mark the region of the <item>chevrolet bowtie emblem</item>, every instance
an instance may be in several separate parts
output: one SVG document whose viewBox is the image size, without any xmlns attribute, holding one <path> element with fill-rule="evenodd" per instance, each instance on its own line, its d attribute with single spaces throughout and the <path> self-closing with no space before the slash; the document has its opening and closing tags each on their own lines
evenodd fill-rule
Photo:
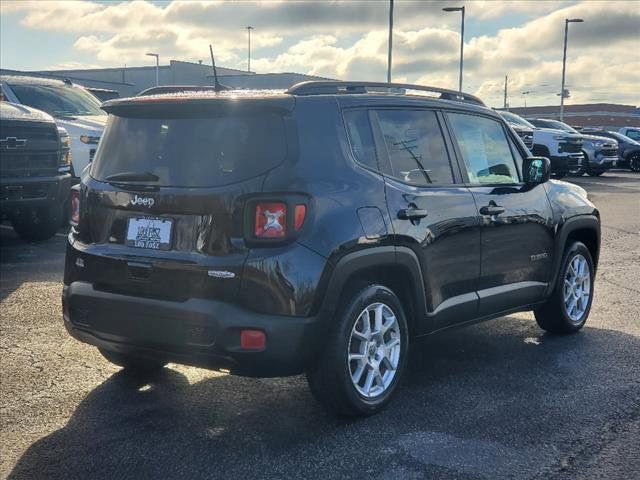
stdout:
<svg viewBox="0 0 640 480">
<path fill-rule="evenodd" d="M 19 139 L 16 137 L 7 137 L 0 140 L 0 147 L 3 147 L 7 149 L 17 149 L 26 147 L 27 139 Z"/>
</svg>

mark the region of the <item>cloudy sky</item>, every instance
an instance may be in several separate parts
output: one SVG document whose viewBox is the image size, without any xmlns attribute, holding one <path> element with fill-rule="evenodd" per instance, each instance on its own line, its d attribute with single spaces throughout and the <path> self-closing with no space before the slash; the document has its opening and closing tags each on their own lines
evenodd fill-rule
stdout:
<svg viewBox="0 0 640 480">
<path fill-rule="evenodd" d="M 0 4 L 0 67 L 24 70 L 101 66 L 112 67 L 149 65 L 154 60 L 144 55 L 150 51 L 160 52 L 162 65 L 172 59 L 208 62 L 208 44 L 213 43 L 218 65 L 246 70 L 246 25 L 252 25 L 252 70 L 258 72 L 300 72 L 341 79 L 386 80 L 388 1 L 272 1 L 256 2 L 222 1 L 39 1 L 35 2 L 3 0 Z M 501 105 L 505 75 L 509 76 L 509 104 L 522 106 L 524 91 L 529 91 L 527 105 L 543 105 L 557 102 L 561 75 L 564 18 L 584 18 L 584 23 L 570 25 L 567 78 L 572 103 L 613 102 L 640 105 L 640 2 L 636 0 L 620 1 L 395 1 L 393 80 L 456 88 L 458 75 L 460 13 L 443 13 L 442 6 L 466 5 L 464 90 L 481 95 L 490 105 Z"/>
</svg>

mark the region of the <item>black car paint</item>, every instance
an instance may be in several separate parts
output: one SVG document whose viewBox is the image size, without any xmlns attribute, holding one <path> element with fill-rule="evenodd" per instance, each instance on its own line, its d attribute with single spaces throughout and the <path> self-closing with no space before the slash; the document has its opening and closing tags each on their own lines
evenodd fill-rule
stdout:
<svg viewBox="0 0 640 480">
<path fill-rule="evenodd" d="M 442 112 L 463 112 L 488 116 L 501 122 L 522 157 L 529 155 L 520 140 L 493 111 L 479 106 L 419 97 L 378 94 L 283 96 L 289 112 L 289 157 L 264 175 L 228 186 L 209 189 L 145 188 L 97 182 L 87 172 L 82 179 L 81 225 L 70 233 L 64 279 L 65 324 L 71 335 L 92 344 L 119 351 L 140 353 L 212 368 L 229 368 L 233 373 L 264 376 L 294 374 L 304 371 L 313 361 L 341 305 L 342 295 L 368 275 L 375 281 L 391 280 L 399 271 L 413 335 L 420 335 L 529 308 L 545 299 L 555 282 L 566 240 L 572 232 L 592 231 L 594 258 L 599 250 L 599 223 L 597 210 L 579 191 L 561 182 L 474 187 L 468 184 Z M 357 164 L 352 154 L 341 112 L 351 108 L 424 108 L 437 110 L 457 183 L 449 186 L 414 187 Z M 306 197 L 307 215 L 298 235 L 280 245 L 255 245 L 244 235 L 244 209 L 253 195 L 276 199 L 292 194 Z M 170 216 L 176 219 L 175 245 L 171 251 L 141 250 L 122 245 L 125 219 L 133 215 Z M 261 352 L 243 351 L 237 343 L 240 328 L 258 328 L 266 332 L 267 348 Z M 505 208 L 499 215 L 482 215 L 478 209 L 492 202 Z M 151 207 L 130 204 L 134 194 L 151 196 L 155 201 Z M 404 219 L 400 212 L 409 208 L 427 211 L 421 219 Z M 229 272 L 233 278 L 209 277 L 210 270 Z M 379 163 L 385 162 L 384 153 L 377 151 Z M 123 318 L 138 327 L 124 327 Z"/>
</svg>

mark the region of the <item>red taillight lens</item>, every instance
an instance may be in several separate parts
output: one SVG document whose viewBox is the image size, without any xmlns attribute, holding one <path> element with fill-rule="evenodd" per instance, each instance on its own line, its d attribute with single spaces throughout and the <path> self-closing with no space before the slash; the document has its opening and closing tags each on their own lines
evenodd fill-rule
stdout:
<svg viewBox="0 0 640 480">
<path fill-rule="evenodd" d="M 255 236 L 259 238 L 280 238 L 286 236 L 286 204 L 278 202 L 261 202 L 256 204 L 255 215 Z"/>
<path fill-rule="evenodd" d="M 306 206 L 301 204 L 295 206 L 295 218 L 294 227 L 296 231 L 301 229 L 302 226 L 304 222 L 306 214 Z"/>
<path fill-rule="evenodd" d="M 80 192 L 72 188 L 70 196 L 70 224 L 73 226 L 78 226 L 80 219 Z"/>
<path fill-rule="evenodd" d="M 240 345 L 242 349 L 249 350 L 263 350 L 266 346 L 266 336 L 264 332 L 260 330 L 253 330 L 245 329 L 240 332 Z"/>
</svg>

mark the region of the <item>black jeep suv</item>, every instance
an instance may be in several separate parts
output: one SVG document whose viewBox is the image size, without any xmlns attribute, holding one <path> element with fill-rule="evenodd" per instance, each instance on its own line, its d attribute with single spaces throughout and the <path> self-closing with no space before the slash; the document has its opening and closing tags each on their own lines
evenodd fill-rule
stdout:
<svg viewBox="0 0 640 480">
<path fill-rule="evenodd" d="M 108 360 L 131 370 L 153 370 L 173 361 L 251 376 L 279 376 L 306 373 L 312 392 L 328 407 L 343 414 L 364 415 L 376 412 L 390 400 L 405 370 L 412 338 L 522 310 L 533 310 L 542 329 L 569 334 L 583 327 L 591 307 L 600 240 L 599 213 L 581 188 L 549 179 L 549 160 L 527 156 L 525 145 L 498 115 L 472 95 L 428 87 L 377 83 L 311 82 L 296 85 L 285 92 L 192 92 L 152 95 L 106 102 L 109 121 L 90 170 L 85 172 L 73 203 L 76 207 L 67 249 L 63 298 L 64 322 L 71 336 L 98 347 Z"/>
</svg>

